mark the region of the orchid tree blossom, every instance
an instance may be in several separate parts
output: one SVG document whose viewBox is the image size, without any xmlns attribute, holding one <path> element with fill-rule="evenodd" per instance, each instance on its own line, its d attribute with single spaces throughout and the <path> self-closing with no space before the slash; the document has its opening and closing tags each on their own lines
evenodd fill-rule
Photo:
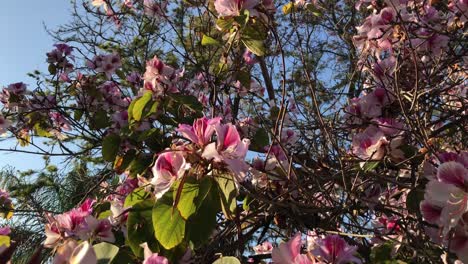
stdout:
<svg viewBox="0 0 468 264">
<path fill-rule="evenodd" d="M 97 264 L 97 257 L 95 252 L 91 244 L 87 241 L 82 242 L 79 244 L 76 240 L 69 239 L 57 249 L 55 256 L 52 262 L 54 264 Z"/>
<path fill-rule="evenodd" d="M 144 250 L 144 259 L 143 264 L 169 264 L 169 263 L 168 259 L 162 256 L 159 256 L 158 253 L 153 253 L 146 242 L 140 245 Z"/>
<path fill-rule="evenodd" d="M 166 152 L 159 155 L 152 169 L 153 177 L 151 183 L 154 187 L 154 191 L 157 198 L 162 197 L 170 188 L 175 181 L 182 178 L 187 170 L 190 168 L 190 164 L 186 163 L 184 156 L 180 152 L 170 151 L 171 152 Z"/>
<path fill-rule="evenodd" d="M 370 126 L 362 132 L 355 135 L 352 142 L 352 153 L 358 157 L 364 160 L 370 159 L 375 160 L 379 160 L 383 158 L 385 154 L 385 145 L 389 143 L 383 132 L 375 126 Z"/>
<path fill-rule="evenodd" d="M 467 190 L 468 182 L 468 168 L 463 164 L 456 161 L 447 161 L 438 166 L 436 178 L 434 178 L 427 184 L 426 189 L 425 198 L 421 205 L 421 210 L 427 221 L 438 225 L 443 228 L 443 233 L 447 234 L 451 229 L 457 225 L 462 218 L 464 214 L 468 212 L 468 194 Z"/>
<path fill-rule="evenodd" d="M 358 247 L 348 245 L 344 239 L 337 235 L 329 235 L 323 239 L 319 239 L 315 242 L 316 246 L 312 251 L 312 254 L 320 259 L 325 261 L 325 263 L 342 264 L 350 263 L 350 262 L 359 264 L 363 262 L 353 254 L 355 254 Z"/>
<path fill-rule="evenodd" d="M 215 8 L 218 13 L 220 17 L 225 17 L 240 16 L 241 14 L 240 10 L 247 10 L 252 13 L 253 12 L 255 7 L 260 4 L 260 0 L 216 0 L 214 4 Z"/>
<path fill-rule="evenodd" d="M 220 124 L 221 119 L 220 117 L 209 119 L 204 117 L 195 120 L 192 126 L 184 124 L 180 124 L 177 130 L 180 133 L 186 138 L 201 147 L 203 147 L 211 142 L 211 137 L 215 131 L 214 127 Z"/>
<path fill-rule="evenodd" d="M 281 243 L 278 248 L 273 248 L 272 253 L 272 259 L 275 264 L 310 264 L 314 263 L 307 255 L 301 254 L 301 247 L 302 243 L 301 238 L 301 234 L 297 233 L 291 240 L 286 243 Z"/>
<path fill-rule="evenodd" d="M 250 142 L 250 139 L 240 139 L 240 137 L 236 127 L 230 123 L 228 124 L 221 124 L 213 125 L 217 136 L 217 142 L 211 143 L 205 147 L 202 157 L 220 163 L 225 163 L 227 166 L 233 173 L 238 182 L 244 181 L 249 167 L 245 161 L 245 157 L 247 153 Z"/>
</svg>

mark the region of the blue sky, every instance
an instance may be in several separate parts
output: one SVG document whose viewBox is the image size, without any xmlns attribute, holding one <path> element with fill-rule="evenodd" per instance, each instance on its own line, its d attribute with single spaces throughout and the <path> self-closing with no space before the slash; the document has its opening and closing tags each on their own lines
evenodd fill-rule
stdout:
<svg viewBox="0 0 468 264">
<path fill-rule="evenodd" d="M 44 24 L 49 28 L 54 28 L 69 21 L 71 3 L 67 0 L 17 0 L 13 1 L 2 1 L 0 11 L 0 34 L 2 37 L 0 43 L 0 88 L 10 83 L 22 81 L 33 86 L 33 80 L 25 74 L 36 70 L 45 71 L 47 70 L 45 61 L 46 57 L 45 53 L 51 50 L 54 43 L 52 39 L 47 33 L 44 28 Z M 21 169 L 36 169 L 41 168 L 42 160 L 41 156 L 36 156 L 14 153 L 10 155 L 0 151 L 0 168 L 9 165 Z M 4 142 L 0 142 L 1 148 L 8 148 L 10 144 Z"/>
</svg>

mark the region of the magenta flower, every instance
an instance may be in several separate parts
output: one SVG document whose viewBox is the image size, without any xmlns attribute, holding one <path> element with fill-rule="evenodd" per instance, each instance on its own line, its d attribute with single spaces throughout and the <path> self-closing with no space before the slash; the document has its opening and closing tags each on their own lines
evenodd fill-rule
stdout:
<svg viewBox="0 0 468 264">
<path fill-rule="evenodd" d="M 404 128 L 404 124 L 399 121 L 395 119 L 391 118 L 376 118 L 372 120 L 372 121 L 376 123 L 379 129 L 387 136 L 395 136 L 402 133 Z"/>
<path fill-rule="evenodd" d="M 382 159 L 385 153 L 385 146 L 388 142 L 384 135 L 384 133 L 375 126 L 370 126 L 362 132 L 355 135 L 352 142 L 352 153 L 358 157 L 364 160 L 370 159 L 374 160 L 378 160 Z"/>
<path fill-rule="evenodd" d="M 249 168 L 244 159 L 247 153 L 250 142 L 247 138 L 241 140 L 238 132 L 235 126 L 231 124 L 218 124 L 214 126 L 217 137 L 217 141 L 215 144 L 214 142 L 206 146 L 202 155 L 205 158 L 209 160 L 213 159 L 216 162 L 222 162 L 226 164 L 229 169 L 233 172 L 237 180 L 241 182 L 245 179 L 246 173 Z"/>
<path fill-rule="evenodd" d="M 337 235 L 329 235 L 323 239 L 319 239 L 315 242 L 317 247 L 312 251 L 312 254 L 322 259 L 327 261 L 327 263 L 340 264 L 345 264 L 350 262 L 357 263 L 363 263 L 360 259 L 354 256 L 355 252 L 356 254 L 357 247 L 348 245 L 344 239 Z"/>
<path fill-rule="evenodd" d="M 56 250 L 55 254 L 56 254 L 53 260 L 52 264 L 84 264 L 82 263 L 91 264 L 97 264 L 97 257 L 93 247 L 88 241 L 84 241 L 79 244 L 74 240 L 69 239 Z"/>
<path fill-rule="evenodd" d="M 108 79 L 110 79 L 112 75 L 116 70 L 122 66 L 120 58 L 118 54 L 110 54 L 108 55 L 98 55 L 94 57 L 92 61 L 87 61 L 86 64 L 89 68 L 93 69 L 97 72 L 104 73 Z"/>
<path fill-rule="evenodd" d="M 164 88 L 168 87 L 169 91 L 174 93 L 178 91 L 176 87 L 173 85 L 173 81 L 177 78 L 177 72 L 171 67 L 167 65 L 156 57 L 146 62 L 146 70 L 143 77 L 144 81 L 144 89 L 151 91 L 157 96 L 162 95 L 166 89 Z"/>
<path fill-rule="evenodd" d="M 253 247 L 255 254 L 267 254 L 272 252 L 273 248 L 272 244 L 269 242 L 267 241 L 263 242 L 263 243 Z"/>
<path fill-rule="evenodd" d="M 260 0 L 216 0 L 214 4 L 215 8 L 218 13 L 220 17 L 228 17 L 237 16 L 241 15 L 241 10 L 247 10 L 252 13 L 256 15 L 256 11 L 253 8 L 260 4 Z"/>
<path fill-rule="evenodd" d="M 208 119 L 205 117 L 194 120 L 193 126 L 184 124 L 180 124 L 177 130 L 180 133 L 186 138 L 193 142 L 201 147 L 203 147 L 210 142 L 211 142 L 211 138 L 214 132 L 215 132 L 214 127 L 220 124 L 221 117 L 210 119 Z"/>
<path fill-rule="evenodd" d="M 99 220 L 94 217 L 90 215 L 86 217 L 84 221 L 82 230 L 80 230 L 79 235 L 82 240 L 86 240 L 90 238 L 96 238 L 102 241 L 108 242 L 112 243 L 115 242 L 115 237 L 112 231 L 112 225 L 108 219 L 101 219 Z"/>
<path fill-rule="evenodd" d="M 177 152 L 166 152 L 159 155 L 152 169 L 153 177 L 151 183 L 154 187 L 156 197 L 158 198 L 162 197 L 164 193 L 168 191 L 172 185 L 175 180 L 182 178 L 186 171 L 190 166 L 186 162 L 184 157 L 181 153 Z"/>
<path fill-rule="evenodd" d="M 140 245 L 144 250 L 144 259 L 143 264 L 169 264 L 169 263 L 168 259 L 162 256 L 159 256 L 158 253 L 153 253 L 149 248 L 147 243 L 146 242 Z"/>
<path fill-rule="evenodd" d="M 456 226 L 462 217 L 468 210 L 468 194 L 466 191 L 468 184 L 468 169 L 461 163 L 454 161 L 443 162 L 438 168 L 436 177 L 429 182 L 426 187 L 425 199 L 421 205 L 423 216 L 428 222 L 437 223 L 443 228 L 443 233 L 446 234 L 450 231 L 450 229 Z"/>
<path fill-rule="evenodd" d="M 300 254 L 302 241 L 301 240 L 301 234 L 297 233 L 291 240 L 286 243 L 281 243 L 278 248 L 273 248 L 272 253 L 272 259 L 275 264 L 312 264 L 313 262 L 309 259 L 307 255 Z"/>
<path fill-rule="evenodd" d="M 143 6 L 144 4 L 144 14 L 149 17 L 154 18 L 160 17 L 164 16 L 165 10 L 167 6 L 167 1 L 162 1 L 150 0 L 144 0 Z"/>
<path fill-rule="evenodd" d="M 8 128 L 10 127 L 11 123 L 11 122 L 6 119 L 1 113 L 0 116 L 0 135 L 6 133 Z"/>
<path fill-rule="evenodd" d="M 6 226 L 4 227 L 0 227 L 0 235 L 4 236 L 8 236 L 11 232 L 11 231 L 10 227 Z"/>
</svg>

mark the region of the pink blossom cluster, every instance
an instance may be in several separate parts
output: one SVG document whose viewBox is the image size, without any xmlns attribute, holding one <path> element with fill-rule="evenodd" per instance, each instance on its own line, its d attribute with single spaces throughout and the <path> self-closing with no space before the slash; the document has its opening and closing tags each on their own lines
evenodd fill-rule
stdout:
<svg viewBox="0 0 468 264">
<path fill-rule="evenodd" d="M 46 54 L 47 56 L 47 62 L 50 64 L 49 69 L 52 67 L 56 70 L 60 70 L 60 79 L 63 81 L 69 81 L 68 73 L 72 72 L 74 68 L 72 61 L 74 61 L 74 57 L 72 54 L 73 48 L 68 45 L 64 43 L 54 44 L 56 48 Z"/>
<path fill-rule="evenodd" d="M 143 10 L 145 15 L 151 18 L 157 18 L 162 17 L 165 15 L 168 2 L 164 0 L 144 0 L 143 4 L 144 8 Z"/>
<path fill-rule="evenodd" d="M 172 67 L 166 64 L 155 56 L 152 60 L 147 61 L 146 66 L 146 70 L 143 76 L 144 84 L 144 88 L 141 90 L 142 92 L 146 90 L 153 92 L 155 97 L 160 97 L 167 93 L 178 93 L 179 89 L 177 88 L 177 84 L 179 80 L 183 75 L 183 70 L 176 70 Z"/>
<path fill-rule="evenodd" d="M 276 7 L 274 5 L 274 1 L 270 0 L 216 0 L 214 4 L 215 8 L 218 13 L 220 17 L 233 17 L 242 15 L 241 11 L 245 10 L 249 12 L 250 16 L 259 16 L 260 12 L 269 13 L 273 13 L 276 11 Z"/>
<path fill-rule="evenodd" d="M 453 27 L 456 22 L 466 16 L 466 10 L 453 8 L 448 10 L 450 11 L 443 15 L 431 2 L 409 0 L 399 1 L 385 0 L 385 7 L 380 9 L 377 5 L 372 2 L 368 7 L 374 12 L 364 20 L 364 24 L 357 28 L 359 34 L 354 37 L 355 45 L 363 52 L 369 52 L 377 57 L 381 56 L 385 52 L 393 53 L 394 49 L 407 48 L 413 48 L 418 52 L 420 56 L 429 55 L 435 58 L 440 56 L 444 50 L 446 50 L 449 39 L 444 33 L 448 28 Z M 394 25 L 405 22 L 405 28 L 403 33 L 402 28 Z M 362 3 L 369 3 L 372 1 L 359 1 L 356 7 L 359 8 Z M 456 7 L 458 1 L 450 1 L 452 7 Z"/>
<path fill-rule="evenodd" d="M 309 244 L 305 253 L 301 253 L 302 247 L 301 234 L 299 233 L 286 243 L 281 243 L 278 248 L 273 248 L 272 253 L 272 259 L 275 264 L 298 264 L 331 263 L 335 264 L 356 263 L 363 263 L 359 258 L 355 256 L 357 248 L 356 246 L 351 246 L 341 237 L 337 235 L 328 235 L 325 237 L 321 237 L 311 234 L 306 237 Z"/>
<path fill-rule="evenodd" d="M 73 209 L 62 214 L 56 215 L 55 216 L 51 215 L 48 216 L 48 224 L 46 224 L 46 234 L 47 238 L 43 245 L 46 247 L 53 248 L 60 244 L 64 240 L 71 238 L 86 240 L 90 238 L 98 239 L 104 241 L 113 242 L 115 239 L 109 219 L 101 219 L 99 220 L 92 216 L 93 210 L 92 206 L 93 206 L 96 200 L 88 199 L 79 207 Z"/>
<path fill-rule="evenodd" d="M 459 153 L 451 152 L 440 153 L 433 161 L 434 165 L 428 160 L 425 165 L 425 175 L 429 180 L 426 186 L 424 198 L 420 206 L 422 215 L 427 222 L 438 227 L 441 232 L 433 232 L 428 227 L 428 234 L 432 235 L 432 239 L 438 243 L 449 245 L 449 250 L 457 254 L 460 260 L 464 262 L 468 262 L 468 152 L 463 151 Z"/>
<path fill-rule="evenodd" d="M 86 64 L 89 68 L 94 70 L 99 73 L 104 73 L 108 79 L 110 79 L 117 69 L 121 67 L 122 65 L 120 57 L 118 54 L 109 54 L 105 55 L 97 55 L 91 60 L 87 60 Z"/>
<path fill-rule="evenodd" d="M 195 120 L 193 125 L 180 124 L 177 130 L 185 139 L 189 140 L 193 144 L 180 146 L 173 150 L 169 150 L 159 154 L 152 169 L 153 177 L 151 181 L 156 197 L 159 198 L 166 192 L 167 192 L 175 181 L 181 179 L 191 167 L 191 164 L 187 163 L 186 158 L 187 154 L 196 156 L 198 160 L 212 161 L 214 167 L 220 169 L 227 168 L 234 176 L 237 182 L 243 182 L 246 178 L 249 166 L 245 161 L 246 156 L 250 142 L 248 139 L 241 139 L 236 127 L 230 123 L 226 124 L 221 124 L 221 118 L 215 118 L 209 119 L 204 117 Z M 211 140 L 213 135 L 216 135 L 216 141 Z"/>
</svg>

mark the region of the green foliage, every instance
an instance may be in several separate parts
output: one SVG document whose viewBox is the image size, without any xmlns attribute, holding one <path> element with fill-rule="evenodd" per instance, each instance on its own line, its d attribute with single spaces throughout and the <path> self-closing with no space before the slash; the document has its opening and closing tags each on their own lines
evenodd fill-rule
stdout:
<svg viewBox="0 0 468 264">
<path fill-rule="evenodd" d="M 121 140 L 120 136 L 119 136 L 115 134 L 109 134 L 103 139 L 102 148 L 102 155 L 105 161 L 113 162 L 114 161 L 117 155 L 120 148 L 120 144 Z"/>
<path fill-rule="evenodd" d="M 206 177 L 201 180 L 197 180 L 192 177 L 187 177 L 183 183 L 182 182 L 173 189 L 178 190 L 173 193 L 173 198 L 178 209 L 182 217 L 186 220 L 193 214 L 194 214 L 203 202 L 210 190 L 212 185 L 212 182 L 210 178 Z"/>
<path fill-rule="evenodd" d="M 212 264 L 241 264 L 241 263 L 237 258 L 233 257 L 222 257 L 218 259 Z"/>
<path fill-rule="evenodd" d="M 217 180 L 219 190 L 221 205 L 222 210 L 227 219 L 232 219 L 236 209 L 237 205 L 236 197 L 237 195 L 237 189 L 234 181 L 231 175 L 227 174 L 223 174 L 225 175 L 220 175 L 216 177 L 216 182 Z"/>
<path fill-rule="evenodd" d="M 119 251 L 118 247 L 109 243 L 103 242 L 93 246 L 98 261 L 97 264 L 110 264 L 112 261 L 117 255 Z"/>
<path fill-rule="evenodd" d="M 211 37 L 204 34 L 203 35 L 201 43 L 204 46 L 210 46 L 212 45 L 217 46 L 221 45 L 217 40 Z"/>
<path fill-rule="evenodd" d="M 195 248 L 197 248 L 205 244 L 208 240 L 216 226 L 217 223 L 216 218 L 217 214 L 220 210 L 220 204 L 218 195 L 215 190 L 215 188 L 212 188 L 203 201 L 198 207 L 196 213 L 189 218 L 187 224 L 186 235 L 189 241 L 193 243 Z"/>
<path fill-rule="evenodd" d="M 146 241 L 149 245 L 154 247 L 157 243 L 155 239 L 154 230 L 152 223 L 152 212 L 154 201 L 150 200 L 144 200 L 140 202 L 135 204 L 134 204 L 128 215 L 127 223 L 128 237 L 125 243 L 130 246 L 131 249 L 136 256 L 143 257 L 143 249 L 139 246 Z"/>
<path fill-rule="evenodd" d="M 186 222 L 181 215 L 178 209 L 173 207 L 172 192 L 167 192 L 164 196 L 157 200 L 153 208 L 152 213 L 152 218 L 155 235 L 156 238 L 162 246 L 166 249 L 171 249 L 175 247 L 180 244 L 183 240 L 185 236 L 185 228 Z"/>
</svg>

